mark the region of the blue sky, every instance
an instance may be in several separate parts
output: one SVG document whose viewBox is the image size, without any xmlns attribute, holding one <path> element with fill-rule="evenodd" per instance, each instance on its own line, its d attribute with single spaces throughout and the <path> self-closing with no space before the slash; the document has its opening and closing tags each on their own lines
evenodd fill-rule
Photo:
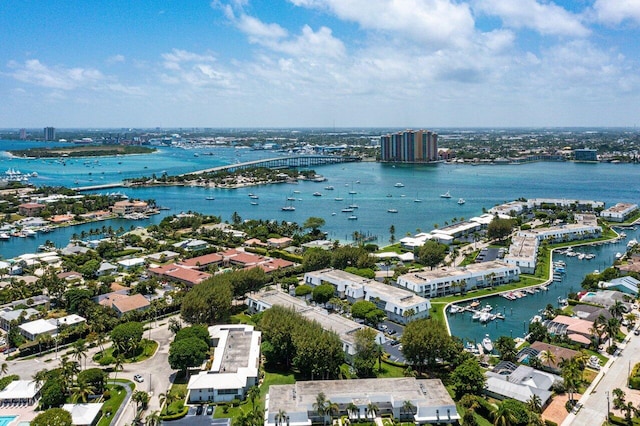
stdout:
<svg viewBox="0 0 640 426">
<path fill-rule="evenodd" d="M 143 0 L 78 1 L 5 0 L 0 3 L 0 127 L 311 127 L 634 126 L 640 124 L 640 0 L 585 0 L 563 1 L 529 0 Z"/>
</svg>

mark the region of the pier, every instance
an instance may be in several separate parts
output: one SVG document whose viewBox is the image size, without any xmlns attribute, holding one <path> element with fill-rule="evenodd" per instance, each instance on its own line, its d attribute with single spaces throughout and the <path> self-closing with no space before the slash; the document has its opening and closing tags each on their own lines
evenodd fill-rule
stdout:
<svg viewBox="0 0 640 426">
<path fill-rule="evenodd" d="M 72 189 L 79 192 L 87 191 L 104 189 L 119 188 L 127 186 L 123 183 L 121 182 L 119 183 L 114 183 L 98 185 L 85 186 L 81 187 L 75 187 L 70 189 Z"/>
</svg>

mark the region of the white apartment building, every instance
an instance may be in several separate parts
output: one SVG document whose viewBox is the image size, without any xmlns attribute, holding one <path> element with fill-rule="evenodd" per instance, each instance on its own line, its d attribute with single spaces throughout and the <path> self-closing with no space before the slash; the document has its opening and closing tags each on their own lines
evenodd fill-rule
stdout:
<svg viewBox="0 0 640 426">
<path fill-rule="evenodd" d="M 520 268 L 502 261 L 492 261 L 473 264 L 463 267 L 448 267 L 407 273 L 398 277 L 397 283 L 399 287 L 405 288 L 423 297 L 430 298 L 445 296 L 461 290 L 501 285 L 519 280 Z"/>
<path fill-rule="evenodd" d="M 511 243 L 508 254 L 506 254 L 503 260 L 509 264 L 519 267 L 522 273 L 531 274 L 535 273 L 537 262 L 537 253 L 539 245 L 539 241 L 536 237 L 516 235 L 512 237 Z"/>
<path fill-rule="evenodd" d="M 631 203 L 617 203 L 617 204 L 604 210 L 600 213 L 600 217 L 601 217 L 609 221 L 618 222 L 623 222 L 636 211 L 638 210 L 638 205 Z"/>
<path fill-rule="evenodd" d="M 536 238 L 540 242 L 547 240 L 550 243 L 566 242 L 576 240 L 597 238 L 602 234 L 602 229 L 600 226 L 581 223 L 577 223 L 545 228 L 538 228 L 520 231 L 516 235 Z"/>
<path fill-rule="evenodd" d="M 260 356 L 261 332 L 255 331 L 253 326 L 249 325 L 239 324 L 235 325 L 218 325 L 209 327 L 209 331 L 215 351 L 210 369 L 191 376 L 187 388 L 187 401 L 191 403 L 232 401 L 234 399 L 244 399 L 249 388 L 258 384 Z"/>
<path fill-rule="evenodd" d="M 339 270 L 331 269 L 308 272 L 304 277 L 304 283 L 315 287 L 325 283 L 332 284 L 336 289 L 336 294 L 341 298 L 345 298 L 352 303 L 359 300 L 365 300 L 373 302 L 378 308 L 384 311 L 389 319 L 400 323 L 404 323 L 429 316 L 430 301 L 411 292 L 406 290 L 381 283 Z"/>
</svg>

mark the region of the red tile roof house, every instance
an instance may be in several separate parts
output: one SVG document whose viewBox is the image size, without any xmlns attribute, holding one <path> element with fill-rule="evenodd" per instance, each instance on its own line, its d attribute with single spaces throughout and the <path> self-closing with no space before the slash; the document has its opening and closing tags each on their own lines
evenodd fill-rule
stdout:
<svg viewBox="0 0 640 426">
<path fill-rule="evenodd" d="M 171 264 L 148 269 L 150 274 L 181 282 L 191 287 L 192 287 L 213 276 L 211 274 L 186 267 L 175 264 Z"/>
<path fill-rule="evenodd" d="M 137 294 L 130 296 L 129 295 L 113 293 L 99 302 L 101 305 L 109 307 L 115 310 L 119 317 L 128 312 L 147 309 L 150 305 L 150 303 L 142 294 Z"/>
<path fill-rule="evenodd" d="M 291 238 L 287 237 L 283 237 L 279 238 L 270 238 L 266 241 L 270 248 L 271 247 L 276 248 L 283 248 L 287 247 L 291 245 L 293 241 Z"/>
<path fill-rule="evenodd" d="M 196 257 L 188 259 L 178 263 L 178 265 L 194 269 L 202 270 L 207 268 L 213 265 L 218 265 L 222 263 L 224 259 L 222 255 L 215 253 L 205 255 Z"/>
<path fill-rule="evenodd" d="M 278 269 L 293 266 L 293 262 L 288 261 L 281 259 L 274 259 L 244 252 L 232 249 L 222 253 L 226 262 L 224 263 L 242 266 L 246 269 L 250 269 L 254 267 L 259 267 L 268 273 Z"/>
<path fill-rule="evenodd" d="M 37 203 L 25 203 L 18 206 L 18 213 L 23 216 L 33 217 L 38 215 L 42 209 L 46 207 L 45 205 Z"/>
</svg>

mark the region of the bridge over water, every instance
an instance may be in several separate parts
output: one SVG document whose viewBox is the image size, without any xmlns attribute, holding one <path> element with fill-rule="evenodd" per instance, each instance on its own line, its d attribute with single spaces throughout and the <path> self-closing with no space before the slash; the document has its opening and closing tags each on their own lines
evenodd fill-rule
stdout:
<svg viewBox="0 0 640 426">
<path fill-rule="evenodd" d="M 180 176 L 208 173 L 213 173 L 221 171 L 228 171 L 232 172 L 238 170 L 264 167 L 272 169 L 296 168 L 309 167 L 313 166 L 344 163 L 361 161 L 361 157 L 351 156 L 337 156 L 315 155 L 299 155 L 297 156 L 291 156 L 257 160 L 210 168 L 182 174 Z M 86 191 L 102 189 L 115 188 L 127 186 L 127 184 L 121 182 L 119 183 L 103 184 L 72 188 L 78 191 Z"/>
<path fill-rule="evenodd" d="M 222 171 L 228 171 L 232 172 L 238 170 L 264 167 L 272 169 L 291 168 L 297 168 L 321 165 L 335 164 L 351 162 L 357 162 L 361 161 L 361 157 L 349 156 L 304 155 L 283 157 L 258 160 L 216 167 L 182 174 L 181 176 L 196 174 L 211 173 Z"/>
</svg>

